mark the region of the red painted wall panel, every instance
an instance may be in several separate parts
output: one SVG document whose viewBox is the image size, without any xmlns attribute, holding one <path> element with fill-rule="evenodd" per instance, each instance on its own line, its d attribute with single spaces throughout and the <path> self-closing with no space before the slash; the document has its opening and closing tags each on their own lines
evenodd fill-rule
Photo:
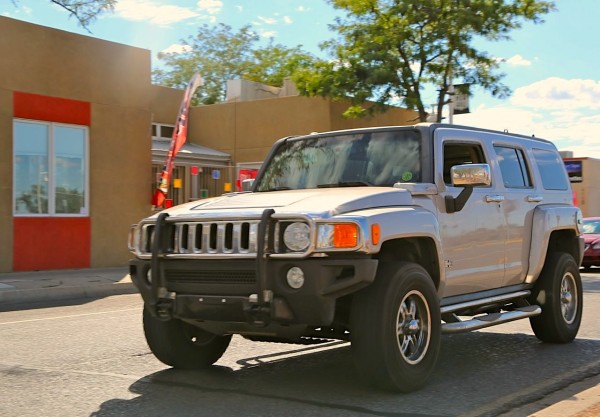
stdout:
<svg viewBox="0 0 600 417">
<path fill-rule="evenodd" d="M 13 271 L 22 271 L 85 268 L 90 268 L 90 243 L 91 225 L 89 217 L 15 217 L 13 232 Z"/>
<path fill-rule="evenodd" d="M 13 271 L 22 271 L 83 268 L 89 268 L 91 256 L 91 223 L 89 217 L 63 217 L 50 216 L 46 217 L 13 217 Z M 14 117 L 36 120 L 89 126 L 91 121 L 91 106 L 89 102 L 20 92 L 13 92 L 13 111 Z"/>
<path fill-rule="evenodd" d="M 20 92 L 13 92 L 13 107 L 14 117 L 36 120 L 89 126 L 91 118 L 91 106 L 89 102 L 75 100 Z"/>
</svg>

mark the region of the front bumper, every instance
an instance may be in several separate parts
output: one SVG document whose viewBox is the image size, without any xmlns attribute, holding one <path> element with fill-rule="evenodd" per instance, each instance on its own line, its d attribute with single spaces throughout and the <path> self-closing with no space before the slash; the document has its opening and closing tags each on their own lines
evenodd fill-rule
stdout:
<svg viewBox="0 0 600 417">
<path fill-rule="evenodd" d="M 135 259 L 130 262 L 130 272 L 132 280 L 140 292 L 149 311 L 159 317 L 210 322 L 247 323 L 264 326 L 274 322 L 287 325 L 327 326 L 333 322 L 337 299 L 367 286 L 374 280 L 378 261 L 366 256 L 350 259 L 312 258 L 291 260 L 271 259 L 263 264 L 259 275 L 256 261 L 243 259 L 223 260 L 164 259 L 159 262 Z M 302 268 L 305 275 L 305 285 L 298 289 L 293 289 L 286 282 L 287 271 L 294 266 Z"/>
</svg>

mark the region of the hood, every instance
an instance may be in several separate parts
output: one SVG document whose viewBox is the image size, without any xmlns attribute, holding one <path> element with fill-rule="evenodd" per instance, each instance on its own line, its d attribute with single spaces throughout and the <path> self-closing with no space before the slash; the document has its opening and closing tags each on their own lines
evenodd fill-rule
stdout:
<svg viewBox="0 0 600 417">
<path fill-rule="evenodd" d="M 255 215 L 259 216 L 265 208 L 272 208 L 278 213 L 301 213 L 316 217 L 325 218 L 364 209 L 397 206 L 413 205 L 411 193 L 407 190 L 387 187 L 346 187 L 344 188 L 331 188 L 248 193 L 236 193 L 228 194 L 218 197 L 197 201 L 174 207 L 165 211 L 171 215 L 213 216 L 219 214 L 234 216 L 239 215 L 250 216 Z"/>
</svg>

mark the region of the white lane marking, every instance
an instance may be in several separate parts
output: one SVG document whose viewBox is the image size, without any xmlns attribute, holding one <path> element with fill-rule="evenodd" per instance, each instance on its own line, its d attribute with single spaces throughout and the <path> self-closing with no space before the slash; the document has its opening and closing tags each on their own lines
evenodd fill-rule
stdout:
<svg viewBox="0 0 600 417">
<path fill-rule="evenodd" d="M 0 325 L 13 324 L 25 323 L 32 322 L 50 320 L 55 320 L 59 319 L 72 318 L 90 316 L 105 314 L 109 314 L 122 312 L 135 311 L 140 311 L 139 307 L 135 308 L 120 310 L 115 310 L 99 312 L 80 314 L 41 318 L 32 319 L 16 321 L 8 322 L 0 322 Z"/>
</svg>

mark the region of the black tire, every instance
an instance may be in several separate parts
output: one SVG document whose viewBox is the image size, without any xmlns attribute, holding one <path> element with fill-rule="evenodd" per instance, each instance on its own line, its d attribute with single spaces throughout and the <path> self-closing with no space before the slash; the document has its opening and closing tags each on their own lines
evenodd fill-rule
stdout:
<svg viewBox="0 0 600 417">
<path fill-rule="evenodd" d="M 198 369 L 205 368 L 213 364 L 223 355 L 231 340 L 231 335 L 223 336 L 214 335 L 188 323 L 175 319 L 164 321 L 159 320 L 144 309 L 143 316 L 143 324 L 146 340 L 153 354 L 163 363 L 176 368 L 187 369 Z"/>
<path fill-rule="evenodd" d="M 440 347 L 441 321 L 438 296 L 433 281 L 425 269 L 416 263 L 401 262 L 380 264 L 374 284 L 356 294 L 353 300 L 351 315 L 351 347 L 354 361 L 359 373 L 370 383 L 384 389 L 403 392 L 413 391 L 424 385 L 434 370 Z"/>
<path fill-rule="evenodd" d="M 542 309 L 542 314 L 530 318 L 531 327 L 537 338 L 545 342 L 556 343 L 566 343 L 572 341 L 576 336 L 581 323 L 583 300 L 581 279 L 578 265 L 570 254 L 562 252 L 557 252 L 549 255 L 531 294 L 530 303 L 539 305 Z"/>
</svg>

